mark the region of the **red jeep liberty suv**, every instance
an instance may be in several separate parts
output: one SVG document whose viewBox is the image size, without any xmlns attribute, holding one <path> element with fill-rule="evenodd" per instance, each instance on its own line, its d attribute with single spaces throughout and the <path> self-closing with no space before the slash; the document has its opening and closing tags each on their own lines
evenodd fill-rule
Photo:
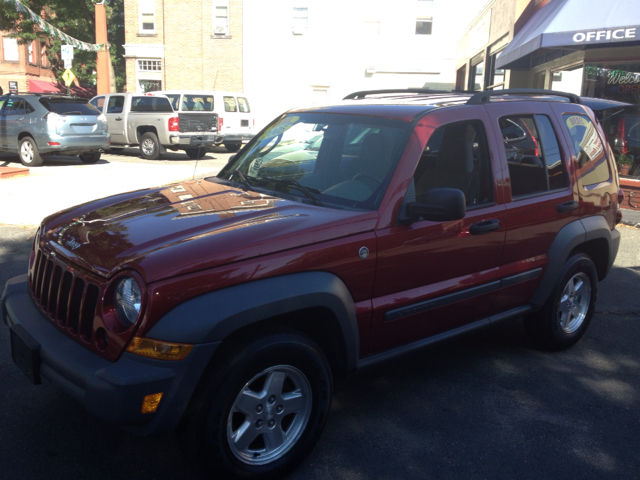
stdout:
<svg viewBox="0 0 640 480">
<path fill-rule="evenodd" d="M 64 210 L 46 218 L 37 232 L 27 274 L 8 281 L 1 299 L 4 320 L 10 329 L 13 359 L 35 384 L 44 376 L 82 403 L 92 415 L 143 434 L 174 429 L 198 473 L 208 477 L 279 478 L 303 459 L 318 440 L 330 411 L 332 379 L 451 337 L 523 316 L 530 339 L 541 348 L 559 351 L 581 339 L 593 315 L 598 285 L 610 271 L 619 246 L 620 192 L 614 158 L 595 115 L 575 95 L 541 90 L 503 90 L 468 94 L 422 90 L 389 90 L 353 93 L 337 105 L 293 110 L 281 115 L 250 141 L 216 176 L 117 195 Z"/>
</svg>

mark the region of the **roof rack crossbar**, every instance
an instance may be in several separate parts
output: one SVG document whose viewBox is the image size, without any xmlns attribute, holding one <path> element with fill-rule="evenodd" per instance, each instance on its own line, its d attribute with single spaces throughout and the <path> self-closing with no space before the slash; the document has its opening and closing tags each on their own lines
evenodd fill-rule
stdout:
<svg viewBox="0 0 640 480">
<path fill-rule="evenodd" d="M 369 95 L 384 94 L 396 94 L 394 93 L 403 94 L 411 93 L 424 94 L 452 94 L 461 93 L 463 92 L 440 90 L 425 89 L 415 88 L 410 88 L 406 89 L 388 89 L 374 90 L 358 91 L 350 94 L 343 98 L 343 100 L 358 99 L 362 99 Z"/>
<path fill-rule="evenodd" d="M 492 96 L 512 95 L 533 96 L 553 96 L 564 97 L 568 99 L 570 103 L 582 104 L 581 98 L 577 95 L 569 93 L 550 90 L 515 88 L 516 89 L 494 90 L 490 90 L 479 92 L 473 95 L 467 102 L 468 105 L 477 105 L 490 102 Z"/>
</svg>

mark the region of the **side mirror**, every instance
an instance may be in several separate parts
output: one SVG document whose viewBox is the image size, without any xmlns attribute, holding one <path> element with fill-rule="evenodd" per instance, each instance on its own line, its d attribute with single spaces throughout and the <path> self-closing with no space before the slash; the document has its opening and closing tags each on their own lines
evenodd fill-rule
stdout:
<svg viewBox="0 0 640 480">
<path fill-rule="evenodd" d="M 406 213 L 414 220 L 420 218 L 431 221 L 450 221 L 462 219 L 466 213 L 466 202 L 464 193 L 461 190 L 452 188 L 434 188 L 427 191 L 422 202 L 411 202 L 406 205 Z"/>
</svg>

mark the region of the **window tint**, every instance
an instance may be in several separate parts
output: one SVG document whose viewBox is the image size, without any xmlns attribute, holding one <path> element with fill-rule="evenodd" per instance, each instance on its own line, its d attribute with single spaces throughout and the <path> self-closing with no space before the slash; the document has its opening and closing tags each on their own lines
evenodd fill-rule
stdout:
<svg viewBox="0 0 640 480">
<path fill-rule="evenodd" d="M 213 111 L 213 96 L 197 95 L 184 95 L 182 105 L 182 111 Z"/>
<path fill-rule="evenodd" d="M 124 105 L 124 96 L 110 96 L 107 109 L 107 113 L 122 113 Z"/>
<path fill-rule="evenodd" d="M 175 111 L 179 110 L 179 106 L 180 96 L 179 94 L 174 94 L 172 95 L 166 95 L 169 99 L 172 107 Z"/>
<path fill-rule="evenodd" d="M 245 113 L 249 113 L 250 111 L 250 107 L 247 99 L 243 97 L 238 97 L 239 111 Z"/>
<path fill-rule="evenodd" d="M 131 112 L 173 112 L 173 109 L 168 98 L 164 97 L 146 96 L 138 96 L 136 97 L 132 97 L 131 108 Z"/>
<path fill-rule="evenodd" d="M 556 135 L 549 119 L 543 115 L 530 115 L 528 116 L 518 116 L 502 117 L 499 122 L 509 169 L 512 197 L 517 197 L 540 193 L 567 187 L 567 176 Z"/>
<path fill-rule="evenodd" d="M 487 140 L 484 128 L 480 121 L 472 121 L 453 124 L 441 127 L 432 134 L 422 154 L 414 175 L 416 201 L 421 202 L 427 191 L 433 188 L 455 188 L 461 190 L 465 195 L 467 207 L 489 203 L 494 199 L 491 163 L 487 148 Z"/>
<path fill-rule="evenodd" d="M 39 100 L 42 105 L 49 111 L 62 115 L 91 115 L 96 116 L 101 113 L 92 105 L 85 100 L 80 99 L 45 97 L 41 97 Z"/>
<path fill-rule="evenodd" d="M 225 96 L 223 97 L 225 108 L 225 112 L 237 112 L 237 107 L 235 97 L 229 96 Z"/>
<path fill-rule="evenodd" d="M 582 115 L 566 114 L 562 116 L 571 139 L 571 143 L 578 163 L 579 169 L 578 173 L 584 186 L 595 185 L 609 180 L 610 174 L 603 144 L 594 125 L 588 117 Z"/>
<path fill-rule="evenodd" d="M 16 98 L 11 98 L 7 100 L 5 108 L 3 114 L 8 116 L 19 115 L 24 115 L 24 103 L 22 99 Z"/>
<path fill-rule="evenodd" d="M 96 97 L 90 101 L 91 104 L 100 111 L 102 112 L 104 104 L 105 98 L 106 97 Z"/>
</svg>

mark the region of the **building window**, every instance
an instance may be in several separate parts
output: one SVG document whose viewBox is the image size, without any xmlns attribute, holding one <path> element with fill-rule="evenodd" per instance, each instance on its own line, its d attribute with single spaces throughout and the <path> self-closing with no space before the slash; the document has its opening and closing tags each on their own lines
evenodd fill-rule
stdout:
<svg viewBox="0 0 640 480">
<path fill-rule="evenodd" d="M 161 65 L 161 60 L 138 60 L 138 70 L 141 71 L 160 71 L 162 70 Z"/>
<path fill-rule="evenodd" d="M 312 86 L 311 101 L 312 105 L 325 105 L 329 103 L 329 86 Z"/>
<path fill-rule="evenodd" d="M 3 38 L 3 59 L 6 61 L 19 61 L 19 55 L 18 48 L 17 39 L 9 38 Z"/>
<path fill-rule="evenodd" d="M 213 5 L 213 25 L 214 35 L 221 35 L 225 36 L 229 34 L 229 5 L 228 1 L 222 0 L 214 0 Z"/>
<path fill-rule="evenodd" d="M 485 87 L 488 89 L 492 89 L 496 90 L 500 89 L 504 89 L 505 79 L 505 73 L 504 69 L 500 68 L 495 68 L 496 61 L 502 52 L 498 52 L 494 54 L 489 56 L 488 63 L 488 69 L 489 77 L 487 83 L 489 84 Z"/>
<path fill-rule="evenodd" d="M 138 0 L 139 20 L 139 32 L 145 34 L 143 33 L 151 34 L 155 33 L 155 0 Z"/>
<path fill-rule="evenodd" d="M 483 76 L 484 72 L 484 63 L 485 62 L 481 61 L 471 66 L 470 72 L 469 79 L 468 89 L 472 91 L 482 91 L 484 88 Z"/>
<path fill-rule="evenodd" d="M 162 90 L 162 60 L 158 59 L 137 59 L 137 93 L 145 93 L 147 92 Z"/>
<path fill-rule="evenodd" d="M 308 7 L 302 7 L 293 7 L 293 33 L 298 35 L 302 34 L 307 30 L 308 26 Z"/>
<path fill-rule="evenodd" d="M 417 10 L 415 34 L 418 35 L 432 35 L 433 11 L 433 0 L 417 0 Z"/>
</svg>

